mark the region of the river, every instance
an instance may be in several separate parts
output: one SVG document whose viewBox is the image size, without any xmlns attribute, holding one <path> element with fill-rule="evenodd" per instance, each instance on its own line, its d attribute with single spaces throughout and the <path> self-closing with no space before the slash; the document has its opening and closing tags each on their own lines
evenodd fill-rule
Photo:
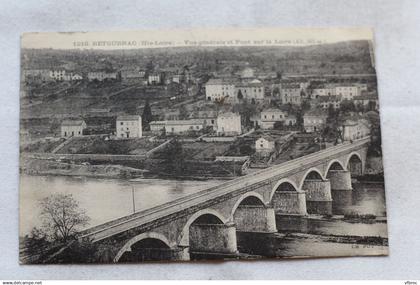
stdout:
<svg viewBox="0 0 420 285">
<path fill-rule="evenodd" d="M 134 194 L 135 208 L 136 212 L 150 208 L 199 191 L 221 183 L 222 181 L 218 180 L 196 181 L 169 180 L 155 179 L 124 180 L 81 177 L 59 176 L 33 176 L 21 174 L 20 183 L 20 235 L 23 236 L 29 233 L 34 226 L 39 227 L 41 223 L 39 218 L 40 212 L 39 202 L 44 198 L 55 193 L 72 194 L 74 199 L 79 202 L 80 207 L 85 210 L 90 219 L 89 227 L 104 223 L 133 213 L 133 188 Z"/>
</svg>

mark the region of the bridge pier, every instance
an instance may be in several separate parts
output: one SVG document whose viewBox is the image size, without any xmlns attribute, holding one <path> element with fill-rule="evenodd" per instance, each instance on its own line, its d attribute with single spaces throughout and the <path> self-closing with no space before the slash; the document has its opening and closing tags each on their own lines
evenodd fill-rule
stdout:
<svg viewBox="0 0 420 285">
<path fill-rule="evenodd" d="M 274 207 L 266 207 L 262 205 L 240 205 L 236 210 L 233 218 L 236 225 L 236 230 L 243 232 L 259 232 L 272 233 L 277 232 L 275 216 Z"/>
<path fill-rule="evenodd" d="M 224 224 L 195 224 L 191 225 L 189 235 L 189 249 L 190 253 L 195 252 L 206 253 L 204 252 L 212 253 L 231 254 L 235 254 L 238 252 L 237 249 L 236 228 L 234 223 L 228 223 Z"/>
<path fill-rule="evenodd" d="M 305 191 L 275 191 L 275 192 L 272 198 L 272 203 L 276 214 L 281 215 L 296 215 L 303 216 L 307 214 L 306 199 L 306 195 Z"/>
<path fill-rule="evenodd" d="M 327 176 L 330 181 L 331 185 L 331 190 L 333 202 L 333 214 L 344 214 L 345 208 L 352 205 L 352 191 L 351 176 L 351 172 L 346 170 L 330 170 Z"/>
<path fill-rule="evenodd" d="M 331 185 L 329 180 L 325 180 L 315 179 L 311 180 L 307 179 L 303 184 L 302 188 L 306 193 L 307 212 L 310 214 L 332 215 L 332 204 Z"/>
</svg>

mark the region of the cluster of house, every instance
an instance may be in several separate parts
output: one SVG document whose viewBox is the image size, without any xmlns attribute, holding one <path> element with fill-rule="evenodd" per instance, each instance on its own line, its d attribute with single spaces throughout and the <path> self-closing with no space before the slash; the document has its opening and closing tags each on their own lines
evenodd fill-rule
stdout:
<svg viewBox="0 0 420 285">
<path fill-rule="evenodd" d="M 369 135 L 371 128 L 370 124 L 368 120 L 362 116 L 353 116 L 355 117 L 345 119 L 340 125 L 340 130 L 342 134 L 342 139 L 345 141 L 350 141 L 358 139 Z M 306 133 L 320 132 L 326 128 L 328 115 L 324 110 L 320 109 L 314 109 L 304 114 L 303 119 L 303 125 Z"/>
<path fill-rule="evenodd" d="M 85 78 L 89 81 L 99 81 L 120 80 L 124 82 L 133 82 L 142 83 L 145 85 L 153 85 L 170 84 L 171 82 L 180 83 L 191 80 L 191 75 L 187 67 L 182 69 L 183 70 L 174 69 L 156 72 L 147 71 L 138 67 L 124 67 L 119 70 L 100 70 L 90 71 L 85 74 L 66 70 L 64 69 L 27 69 L 23 70 L 23 75 L 26 80 L 36 80 L 44 82 L 53 81 L 77 81 L 82 80 Z"/>
<path fill-rule="evenodd" d="M 137 115 L 123 115 L 117 117 L 116 122 L 116 137 L 121 139 L 124 138 L 142 138 L 142 121 L 141 116 Z M 85 130 L 87 129 L 87 125 L 84 120 L 78 119 L 72 120 L 68 119 L 61 122 L 61 137 L 67 138 L 72 137 L 79 137 L 85 135 Z"/>
<path fill-rule="evenodd" d="M 150 122 L 150 128 L 152 133 L 158 134 L 163 133 L 177 135 L 188 134 L 194 131 L 200 131 L 204 129 L 208 126 L 212 127 L 218 135 L 225 136 L 233 136 L 240 135 L 242 132 L 241 115 L 231 112 L 219 113 L 215 118 L 199 119 L 176 120 L 154 121 Z M 116 138 L 122 139 L 133 138 L 138 138 L 142 137 L 142 120 L 140 115 L 123 115 L 116 118 Z M 87 127 L 85 121 L 81 120 L 64 120 L 61 125 L 61 137 L 72 137 L 83 136 Z"/>
<path fill-rule="evenodd" d="M 312 81 L 303 77 L 278 79 L 270 77 L 265 79 L 255 76 L 252 68 L 245 68 L 242 73 L 234 77 L 230 76 L 210 79 L 205 85 L 205 91 L 206 100 L 216 102 L 237 103 L 242 100 L 253 102 L 261 102 L 277 97 L 282 104 L 290 104 L 300 106 L 305 99 L 309 100 L 311 104 L 327 109 L 331 104 L 335 108 L 339 108 L 341 103 L 345 100 L 351 100 L 364 103 L 372 101 L 377 105 L 378 99 L 374 94 L 368 92 L 368 87 L 366 83 L 328 83 L 321 81 Z"/>
<path fill-rule="evenodd" d="M 52 81 L 78 81 L 83 79 L 83 77 L 81 73 L 71 72 L 64 70 L 60 70 L 38 69 L 29 69 L 27 70 L 23 70 L 23 75 L 26 80 L 37 80 L 45 82 Z"/>
</svg>

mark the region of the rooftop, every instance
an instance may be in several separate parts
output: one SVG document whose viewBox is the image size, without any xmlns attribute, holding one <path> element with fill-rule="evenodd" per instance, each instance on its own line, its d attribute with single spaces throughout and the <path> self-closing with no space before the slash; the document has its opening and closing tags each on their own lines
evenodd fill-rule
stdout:
<svg viewBox="0 0 420 285">
<path fill-rule="evenodd" d="M 64 126 L 80 126 L 84 124 L 85 123 L 84 120 L 66 120 L 62 121 L 61 125 Z"/>
<path fill-rule="evenodd" d="M 171 120 L 165 121 L 165 124 L 168 125 L 199 125 L 203 124 L 203 120 L 199 119 L 192 119 L 190 120 Z"/>
<path fill-rule="evenodd" d="M 239 114 L 231 112 L 225 112 L 223 113 L 219 113 L 218 117 L 236 117 L 240 116 Z"/>
<path fill-rule="evenodd" d="M 210 79 L 206 84 L 207 85 L 215 85 L 232 84 L 236 84 L 240 82 L 236 79 L 232 78 L 212 78 L 214 79 Z"/>
<path fill-rule="evenodd" d="M 261 111 L 261 113 L 270 112 L 270 113 L 275 112 L 284 113 L 284 111 L 280 109 L 276 108 L 267 108 L 269 109 L 265 109 Z"/>
<path fill-rule="evenodd" d="M 117 117 L 117 121 L 136 121 L 142 118 L 140 117 L 142 116 L 136 115 L 122 115 Z"/>
</svg>

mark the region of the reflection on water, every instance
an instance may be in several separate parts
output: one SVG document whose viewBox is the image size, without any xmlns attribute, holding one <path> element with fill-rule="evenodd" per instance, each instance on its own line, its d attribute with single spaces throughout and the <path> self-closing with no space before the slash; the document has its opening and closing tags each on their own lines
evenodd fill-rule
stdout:
<svg viewBox="0 0 420 285">
<path fill-rule="evenodd" d="M 294 216 L 276 216 L 276 221 L 278 233 L 272 234 L 250 233 L 237 232 L 238 248 L 241 252 L 269 257 L 324 256 L 383 255 L 388 254 L 387 239 L 387 231 L 384 184 L 370 184 L 356 183 L 353 191 L 343 191 L 334 197 L 343 199 L 334 201 L 335 209 L 335 215 L 331 217 L 313 216 L 304 217 Z M 365 220 L 357 219 L 358 215 L 368 215 L 375 215 L 376 219 Z M 344 214 L 351 214 L 353 218 L 345 218 Z"/>
<path fill-rule="evenodd" d="M 217 180 L 201 181 L 187 181 L 152 179 L 142 179 L 133 181 L 109 179 L 102 179 L 82 177 L 48 176 L 37 176 L 21 175 L 20 200 L 20 235 L 28 234 L 32 228 L 40 225 L 39 216 L 40 211 L 39 206 L 39 201 L 44 198 L 54 193 L 72 194 L 75 199 L 80 202 L 80 207 L 87 210 L 87 214 L 91 219 L 89 226 L 93 226 L 133 213 L 132 192 L 134 188 L 135 211 L 144 210 L 176 199 L 221 183 L 222 182 Z"/>
</svg>

